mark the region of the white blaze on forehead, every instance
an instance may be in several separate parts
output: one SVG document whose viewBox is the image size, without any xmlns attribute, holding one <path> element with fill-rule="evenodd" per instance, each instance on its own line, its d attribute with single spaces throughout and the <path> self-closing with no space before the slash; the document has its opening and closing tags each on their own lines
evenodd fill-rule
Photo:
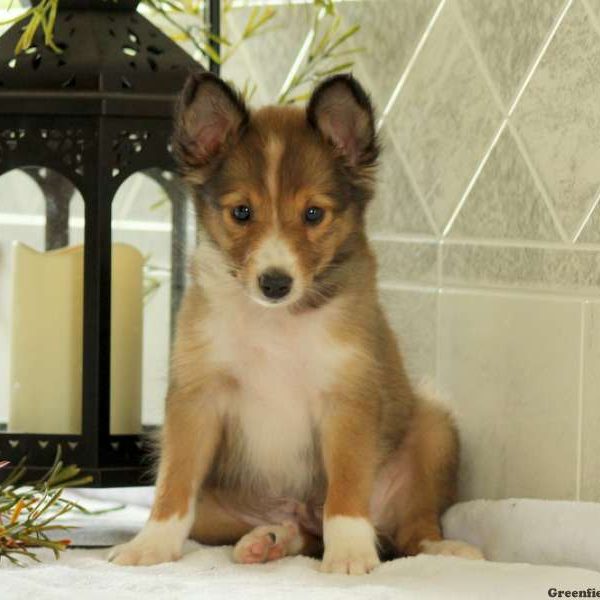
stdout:
<svg viewBox="0 0 600 600">
<path fill-rule="evenodd" d="M 298 271 L 298 260 L 287 241 L 281 235 L 273 234 L 264 239 L 253 255 L 253 259 L 256 271 L 259 275 L 269 269 L 279 269 L 285 271 L 293 277 Z"/>
<path fill-rule="evenodd" d="M 265 176 L 266 184 L 270 199 L 275 207 L 279 192 L 279 172 L 284 149 L 284 142 L 278 137 L 270 137 L 266 144 L 265 152 L 266 172 Z"/>
</svg>

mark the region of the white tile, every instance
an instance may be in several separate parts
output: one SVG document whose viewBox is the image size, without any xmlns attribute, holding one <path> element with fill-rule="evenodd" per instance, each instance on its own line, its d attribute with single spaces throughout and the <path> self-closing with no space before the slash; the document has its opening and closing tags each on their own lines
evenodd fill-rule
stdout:
<svg viewBox="0 0 600 600">
<path fill-rule="evenodd" d="M 556 301 L 531 298 L 444 292 L 440 297 L 439 383 L 443 391 L 449 395 L 459 423 L 463 449 L 460 492 L 461 498 L 537 497 L 555 499 L 573 499 L 576 491 L 580 332 L 581 304 L 575 301 Z"/>
<path fill-rule="evenodd" d="M 427 292 L 396 289 L 380 289 L 380 296 L 381 301 L 391 326 L 396 334 L 406 369 L 412 381 L 417 384 L 423 381 L 434 381 L 436 373 L 437 303 L 437 291 Z"/>
<path fill-rule="evenodd" d="M 582 459 L 581 482 L 581 500 L 600 501 L 600 302 L 590 302 L 584 308 L 584 360 L 582 394 Z"/>
<path fill-rule="evenodd" d="M 394 241 L 372 240 L 372 246 L 376 253 L 378 264 L 378 281 L 383 284 L 405 282 L 431 285 L 437 282 L 437 245 L 433 242 L 409 241 Z"/>
</svg>

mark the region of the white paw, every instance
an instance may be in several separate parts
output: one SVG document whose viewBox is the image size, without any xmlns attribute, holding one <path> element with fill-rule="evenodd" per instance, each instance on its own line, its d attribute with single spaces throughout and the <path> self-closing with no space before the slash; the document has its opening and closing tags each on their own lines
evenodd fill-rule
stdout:
<svg viewBox="0 0 600 600">
<path fill-rule="evenodd" d="M 368 573 L 380 564 L 376 546 L 376 536 L 372 525 L 364 518 L 337 516 L 326 520 L 324 524 L 324 539 L 325 549 L 320 571 L 328 573 L 334 573 L 360 575 Z"/>
<path fill-rule="evenodd" d="M 303 541 L 296 524 L 290 522 L 286 522 L 281 525 L 270 525 L 257 527 L 240 539 L 233 550 L 233 558 L 235 562 L 244 564 L 261 563 L 279 559 L 289 555 L 299 554 Z"/>
<path fill-rule="evenodd" d="M 445 540 L 437 541 L 423 540 L 420 544 L 422 553 L 432 555 L 454 556 L 474 560 L 486 560 L 480 549 L 467 543 L 456 540 Z"/>
<path fill-rule="evenodd" d="M 129 542 L 112 548 L 109 553 L 108 560 L 116 564 L 124 566 L 144 566 L 151 565 L 178 560 L 181 556 L 181 551 L 170 546 L 170 544 L 161 544 L 157 542 L 139 538 L 139 536 Z"/>
<path fill-rule="evenodd" d="M 148 521 L 141 531 L 130 542 L 116 546 L 109 551 L 108 560 L 119 565 L 151 565 L 178 560 L 182 554 L 183 544 L 187 536 L 187 530 L 182 519 L 173 518 L 165 521 Z"/>
</svg>

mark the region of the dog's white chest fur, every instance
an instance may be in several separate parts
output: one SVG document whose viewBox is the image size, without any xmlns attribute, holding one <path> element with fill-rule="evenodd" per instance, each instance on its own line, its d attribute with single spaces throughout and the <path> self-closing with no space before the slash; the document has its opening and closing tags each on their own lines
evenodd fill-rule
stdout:
<svg viewBox="0 0 600 600">
<path fill-rule="evenodd" d="M 330 336 L 330 322 L 336 307 L 331 306 L 296 316 L 285 310 L 260 307 L 242 294 L 233 294 L 218 305 L 214 305 L 203 328 L 209 340 L 213 360 L 234 377 L 239 385 L 236 392 L 222 400 L 226 418 L 234 419 L 243 437 L 243 467 L 266 483 L 269 492 L 275 495 L 303 495 L 310 483 L 313 472 L 313 446 L 316 426 L 321 418 L 324 394 L 336 382 L 349 351 Z"/>
</svg>

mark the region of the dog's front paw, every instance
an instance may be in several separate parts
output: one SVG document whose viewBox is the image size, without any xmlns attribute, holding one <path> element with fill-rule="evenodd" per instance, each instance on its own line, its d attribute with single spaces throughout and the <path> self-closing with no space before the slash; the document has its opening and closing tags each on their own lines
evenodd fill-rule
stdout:
<svg viewBox="0 0 600 600">
<path fill-rule="evenodd" d="M 155 535 L 150 534 L 146 531 L 142 530 L 134 539 L 127 543 L 113 547 L 110 551 L 108 557 L 109 561 L 122 566 L 146 566 L 178 560 L 181 556 L 181 544 L 176 544 L 167 538 L 160 539 Z"/>
<path fill-rule="evenodd" d="M 354 517 L 336 516 L 326 520 L 324 527 L 324 537 L 325 549 L 321 567 L 322 572 L 360 575 L 368 573 L 380 564 L 376 546 L 376 535 L 373 527 L 366 519 Z"/>
</svg>

